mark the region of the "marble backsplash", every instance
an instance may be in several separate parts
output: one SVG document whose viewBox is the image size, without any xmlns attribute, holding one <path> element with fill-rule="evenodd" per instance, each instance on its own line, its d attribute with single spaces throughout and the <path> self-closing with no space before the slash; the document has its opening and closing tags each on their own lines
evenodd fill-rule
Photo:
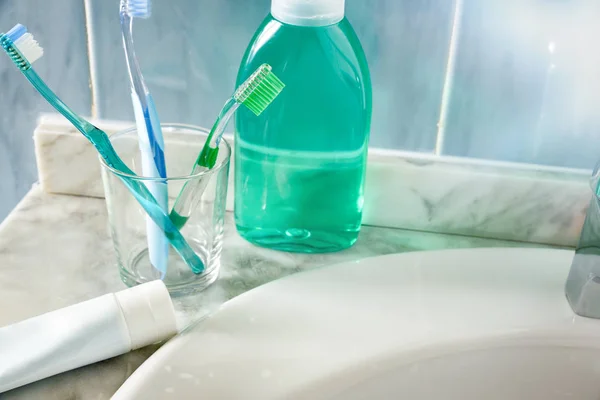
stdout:
<svg viewBox="0 0 600 400">
<path fill-rule="evenodd" d="M 449 157 L 439 157 L 416 153 L 370 149 L 365 198 L 364 224 L 387 227 L 566 246 L 574 246 L 577 241 L 591 194 L 588 184 L 589 171 Z M 90 144 L 61 117 L 53 115 L 44 115 L 40 120 L 34 135 L 40 182 L 45 192 L 104 197 L 96 152 Z M 129 123 L 100 121 L 99 125 L 109 133 L 129 127 Z M 228 209 L 232 208 L 233 190 L 229 190 Z M 182 147 L 182 151 L 194 150 L 187 145 L 173 143 Z"/>
</svg>

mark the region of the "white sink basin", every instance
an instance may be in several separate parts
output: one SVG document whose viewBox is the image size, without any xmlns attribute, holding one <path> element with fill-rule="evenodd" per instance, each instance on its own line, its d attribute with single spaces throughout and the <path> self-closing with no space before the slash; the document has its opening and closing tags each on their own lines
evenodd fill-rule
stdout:
<svg viewBox="0 0 600 400">
<path fill-rule="evenodd" d="M 477 249 L 411 253 L 378 257 L 311 271 L 268 284 L 230 301 L 218 312 L 165 345 L 133 374 L 116 395 L 115 399 L 391 399 L 478 399 L 600 399 L 600 321 L 574 316 L 564 296 L 564 286 L 573 253 L 569 251 L 540 249 Z"/>
</svg>

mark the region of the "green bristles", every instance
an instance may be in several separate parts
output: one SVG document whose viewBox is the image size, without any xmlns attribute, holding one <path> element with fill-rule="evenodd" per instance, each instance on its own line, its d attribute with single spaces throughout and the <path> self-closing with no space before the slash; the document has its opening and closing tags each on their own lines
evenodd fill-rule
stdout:
<svg viewBox="0 0 600 400">
<path fill-rule="evenodd" d="M 32 66 L 29 62 L 20 52 L 16 47 L 12 41 L 8 36 L 4 34 L 0 34 L 0 44 L 7 54 L 18 68 L 22 71 L 28 70 Z"/>
<path fill-rule="evenodd" d="M 257 116 L 261 114 L 279 94 L 285 86 L 281 80 L 272 72 L 271 66 L 267 64 L 263 64 L 237 89 L 234 95 L 235 101 L 244 105 Z"/>
</svg>

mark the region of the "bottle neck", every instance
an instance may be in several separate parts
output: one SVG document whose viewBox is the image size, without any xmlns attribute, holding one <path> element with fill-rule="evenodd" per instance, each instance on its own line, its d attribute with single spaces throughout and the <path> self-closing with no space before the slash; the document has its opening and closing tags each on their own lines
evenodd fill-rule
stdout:
<svg viewBox="0 0 600 400">
<path fill-rule="evenodd" d="M 311 27 L 319 27 L 333 25 L 338 23 L 344 19 L 344 12 L 327 13 L 323 14 L 313 13 L 293 13 L 286 9 L 278 6 L 274 3 L 271 8 L 271 15 L 278 21 L 289 25 Z"/>
</svg>

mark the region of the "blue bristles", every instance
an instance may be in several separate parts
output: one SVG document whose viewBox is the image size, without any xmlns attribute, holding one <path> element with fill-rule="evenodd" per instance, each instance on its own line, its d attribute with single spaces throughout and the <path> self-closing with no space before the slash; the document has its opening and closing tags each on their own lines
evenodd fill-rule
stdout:
<svg viewBox="0 0 600 400">
<path fill-rule="evenodd" d="M 21 24 L 17 24 L 9 31 L 5 34 L 11 39 L 11 41 L 15 42 L 16 41 L 26 33 L 27 33 L 27 28 Z"/>
<path fill-rule="evenodd" d="M 151 13 L 151 0 L 122 0 L 122 5 L 121 9 L 125 11 L 130 17 L 135 18 L 149 18 Z"/>
</svg>

